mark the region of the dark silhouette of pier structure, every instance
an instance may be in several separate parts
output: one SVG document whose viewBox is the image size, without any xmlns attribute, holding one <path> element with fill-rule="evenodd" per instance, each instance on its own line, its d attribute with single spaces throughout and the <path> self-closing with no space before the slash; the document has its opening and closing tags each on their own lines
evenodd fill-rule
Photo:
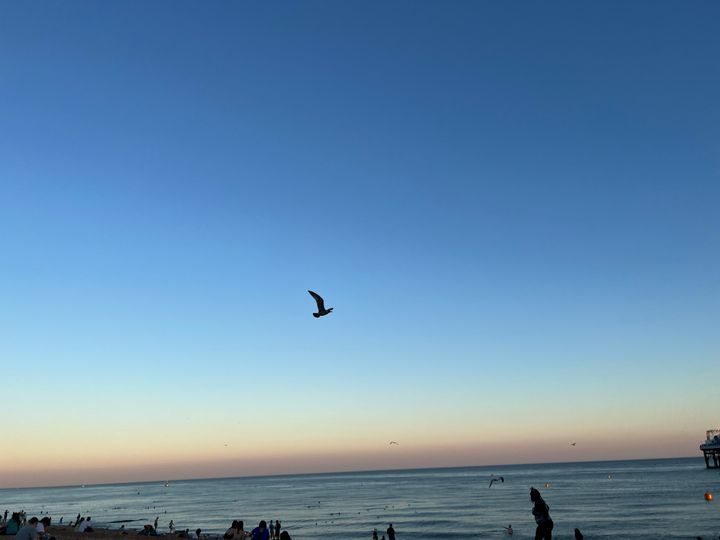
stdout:
<svg viewBox="0 0 720 540">
<path fill-rule="evenodd" d="M 708 430 L 706 433 L 706 441 L 700 445 L 700 449 L 703 452 L 706 468 L 711 469 L 715 469 L 720 468 L 720 430 Z"/>
</svg>

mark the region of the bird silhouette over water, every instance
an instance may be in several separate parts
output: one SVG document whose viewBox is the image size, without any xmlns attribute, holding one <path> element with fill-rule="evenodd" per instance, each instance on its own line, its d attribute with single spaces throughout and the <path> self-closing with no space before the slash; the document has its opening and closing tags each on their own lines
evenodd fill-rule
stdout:
<svg viewBox="0 0 720 540">
<path fill-rule="evenodd" d="M 492 477 L 490 480 L 489 488 L 490 488 L 494 485 L 493 484 L 497 482 L 504 483 L 504 477 L 500 476 L 501 477 Z"/>
<path fill-rule="evenodd" d="M 318 313 L 313 313 L 313 316 L 316 318 L 327 315 L 333 311 L 332 307 L 327 309 L 325 308 L 324 301 L 322 297 L 316 293 L 308 289 L 309 294 L 314 298 L 317 304 Z"/>
</svg>

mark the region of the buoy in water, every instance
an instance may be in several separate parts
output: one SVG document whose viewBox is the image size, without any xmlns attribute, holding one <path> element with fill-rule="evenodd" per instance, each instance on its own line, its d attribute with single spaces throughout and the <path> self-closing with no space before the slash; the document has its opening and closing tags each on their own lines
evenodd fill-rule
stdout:
<svg viewBox="0 0 720 540">
<path fill-rule="evenodd" d="M 713 500 L 713 495 L 712 493 L 708 491 L 709 492 L 705 492 L 704 496 L 705 500 L 709 502 Z"/>
</svg>

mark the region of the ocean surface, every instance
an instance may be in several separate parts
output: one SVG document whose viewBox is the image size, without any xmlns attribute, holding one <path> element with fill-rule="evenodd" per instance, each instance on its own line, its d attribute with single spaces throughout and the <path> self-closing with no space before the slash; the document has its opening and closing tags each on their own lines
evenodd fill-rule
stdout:
<svg viewBox="0 0 720 540">
<path fill-rule="evenodd" d="M 165 530 L 171 518 L 179 529 L 201 529 L 209 534 L 223 532 L 233 519 L 244 519 L 246 531 L 262 520 L 279 519 L 295 540 L 312 539 L 369 539 L 374 526 L 383 535 L 389 521 L 393 523 L 399 539 L 452 539 L 509 538 L 502 527 L 512 524 L 515 539 L 533 538 L 535 526 L 530 510 L 529 486 L 537 486 L 549 506 L 555 523 L 554 538 L 571 540 L 575 526 L 581 529 L 587 539 L 694 538 L 717 539 L 720 534 L 720 475 L 718 470 L 706 470 L 701 457 L 680 459 L 478 467 L 197 480 L 124 484 L 0 490 L 0 509 L 25 510 L 30 515 L 50 514 L 55 524 L 63 515 L 65 524 L 79 514 L 92 516 L 96 524 L 119 528 L 121 520 L 130 520 L 125 527 L 136 527 L 160 517 L 160 531 Z M 492 474 L 503 476 L 506 482 L 487 487 Z M 712 503 L 704 500 L 706 490 L 716 495 Z"/>
</svg>

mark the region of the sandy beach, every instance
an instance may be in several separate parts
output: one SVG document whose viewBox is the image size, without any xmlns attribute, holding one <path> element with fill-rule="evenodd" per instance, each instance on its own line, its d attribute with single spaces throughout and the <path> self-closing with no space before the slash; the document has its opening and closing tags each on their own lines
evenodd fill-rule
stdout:
<svg viewBox="0 0 720 540">
<path fill-rule="evenodd" d="M 129 537 L 137 537 L 139 532 L 143 530 L 143 526 L 135 526 L 131 528 L 126 528 L 125 532 L 121 532 L 119 528 L 97 528 L 93 527 L 93 532 L 80 532 L 74 527 L 62 525 L 56 525 L 46 528 L 46 532 L 52 537 L 54 536 L 57 540 L 89 540 L 93 539 L 110 540 L 117 540 L 126 539 Z M 176 530 L 176 533 L 164 532 L 159 532 L 157 536 L 149 536 L 149 538 L 158 538 L 163 537 L 167 539 L 173 538 L 181 538 Z M 222 534 L 216 534 L 211 533 L 200 535 L 204 538 L 211 540 L 222 537 Z"/>
<path fill-rule="evenodd" d="M 53 536 L 58 540 L 75 540 L 95 538 L 98 539 L 111 539 L 118 540 L 132 536 L 137 536 L 138 531 L 142 528 L 128 529 L 125 534 L 121 533 L 118 529 L 112 529 L 94 528 L 93 532 L 89 533 L 83 532 L 79 532 L 75 527 L 65 526 L 51 526 L 46 528 L 46 532 L 52 537 Z"/>
</svg>

